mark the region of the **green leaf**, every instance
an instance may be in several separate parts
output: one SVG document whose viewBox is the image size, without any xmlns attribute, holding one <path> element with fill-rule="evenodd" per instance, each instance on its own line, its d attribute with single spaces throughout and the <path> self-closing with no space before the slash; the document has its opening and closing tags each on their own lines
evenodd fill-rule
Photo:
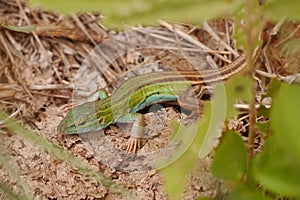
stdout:
<svg viewBox="0 0 300 200">
<path fill-rule="evenodd" d="M 231 192 L 228 197 L 227 200 L 269 200 L 270 198 L 265 197 L 262 192 L 257 189 L 258 188 L 250 187 L 244 183 L 240 185 L 239 188 Z"/>
<path fill-rule="evenodd" d="M 203 133 L 197 133 L 204 135 L 204 140 L 203 144 L 200 149 L 199 156 L 200 158 L 204 158 L 212 149 L 215 145 L 215 143 L 221 135 L 221 128 L 223 125 L 226 117 L 230 117 L 233 118 L 236 114 L 236 110 L 233 105 L 239 100 L 250 101 L 251 97 L 251 88 L 253 81 L 247 77 L 241 76 L 234 76 L 224 84 L 220 83 L 215 86 L 213 98 L 212 98 L 210 107 L 205 107 L 203 115 L 210 119 L 207 129 L 200 130 Z"/>
<path fill-rule="evenodd" d="M 300 140 L 299 136 L 300 130 L 299 116 L 300 112 L 300 84 L 291 85 L 283 84 L 281 92 L 279 96 L 275 98 L 273 104 L 270 119 L 271 117 L 271 125 L 280 145 L 284 148 L 284 150 L 295 156 L 296 160 L 294 160 L 300 167 Z"/>
<path fill-rule="evenodd" d="M 263 132 L 266 133 L 270 133 L 271 131 L 270 126 L 270 122 L 268 121 L 264 122 L 257 122 L 256 124 L 258 129 Z"/>
<path fill-rule="evenodd" d="M 165 181 L 164 187 L 167 192 L 172 199 L 179 199 L 185 188 L 185 185 L 191 172 L 195 169 L 196 166 L 199 161 L 198 154 L 189 147 L 188 150 L 184 152 L 184 151 L 177 149 L 177 152 L 175 152 L 170 160 L 174 161 L 169 165 L 160 170 L 166 182 Z M 187 127 L 179 127 L 178 132 L 179 137 L 183 135 L 194 135 L 193 132 L 197 131 L 197 127 L 193 126 Z M 193 138 L 187 139 L 189 137 L 180 139 L 176 137 L 176 140 L 183 142 L 183 143 L 193 141 Z M 164 166 L 167 164 L 162 162 L 164 160 L 157 160 L 157 166 Z M 185 144 L 180 146 L 184 148 Z"/>
<path fill-rule="evenodd" d="M 275 96 L 274 94 L 272 109 L 270 115 L 272 129 L 274 134 L 266 141 L 263 151 L 253 160 L 253 171 L 255 179 L 262 183 L 264 187 L 271 191 L 281 195 L 292 196 L 296 196 L 300 197 L 300 176 L 299 172 L 300 164 L 300 141 L 299 137 L 300 127 L 299 121 L 300 103 L 300 85 L 289 85 L 282 83 L 280 88 Z"/>
<path fill-rule="evenodd" d="M 226 101 L 223 100 L 226 98 L 226 94 L 224 88 L 222 88 L 220 84 L 214 91 L 214 95 L 212 100 L 210 104 L 207 104 L 204 108 L 203 117 L 207 118 L 205 128 L 203 128 L 199 129 L 198 134 L 203 136 L 203 143 L 200 147 L 199 156 L 201 158 L 203 158 L 208 155 L 215 145 L 221 134 L 222 129 L 219 127 L 223 126 L 226 114 Z"/>
<path fill-rule="evenodd" d="M 181 148 L 177 148 L 177 152 L 173 154 L 171 158 L 166 161 L 170 163 L 174 162 L 170 165 L 162 169 L 161 171 L 166 181 L 165 186 L 166 190 L 171 197 L 175 199 L 178 199 L 184 190 L 186 182 L 191 172 L 199 161 L 199 157 L 202 158 L 206 156 L 216 144 L 217 139 L 219 139 L 222 129 L 219 128 L 223 125 L 226 114 L 226 94 L 228 96 L 223 85 L 217 86 L 211 103 L 207 102 L 204 106 L 203 115 L 198 123 L 198 124 L 188 127 L 180 127 L 176 133 L 176 137 L 173 139 L 182 143 Z M 249 95 L 246 89 L 244 90 L 248 86 L 244 83 L 249 83 L 248 79 L 238 78 L 237 82 L 235 86 L 243 88 L 237 91 L 238 94 L 233 96 L 237 99 L 239 99 Z M 246 149 L 242 140 L 238 147 L 237 145 L 239 158 L 235 159 L 238 162 L 244 159 L 246 163 Z M 240 164 L 239 169 L 243 172 L 239 172 L 238 179 L 244 173 L 245 165 Z M 157 166 L 165 166 L 166 162 L 163 160 L 157 161 Z M 238 139 L 234 138 L 233 142 L 241 138 L 237 135 Z M 186 149 L 184 146 L 190 146 Z M 229 102 L 234 102 L 234 97 L 233 100 Z M 177 179 L 174 181 L 174 176 Z M 231 105 L 232 109 L 233 105 Z"/>
<path fill-rule="evenodd" d="M 157 163 L 157 168 L 162 168 L 160 171 L 164 178 L 165 182 L 164 187 L 167 192 L 172 199 L 180 199 L 181 196 L 185 188 L 185 184 L 190 176 L 190 173 L 194 170 L 196 166 L 200 161 L 198 156 L 199 154 L 199 149 L 203 143 L 204 138 L 210 123 L 210 103 L 206 103 L 205 107 L 208 111 L 207 112 L 208 116 L 206 115 L 201 118 L 200 122 L 194 125 L 186 127 L 182 126 L 179 126 L 173 139 L 179 142 L 180 146 L 176 147 L 176 152 L 173 153 L 171 157 L 166 160 L 165 161 L 165 157 L 158 158 Z M 163 169 L 162 166 L 166 166 Z"/>
<path fill-rule="evenodd" d="M 263 7 L 263 11 L 264 15 L 273 20 L 278 20 L 284 17 L 287 17 L 291 19 L 300 20 L 300 15 L 299 11 L 300 5 L 300 1 L 296 0 L 297 1 L 289 0 L 290 1 L 282 0 L 268 0 L 264 6 Z"/>
<path fill-rule="evenodd" d="M 65 13 L 93 11 L 100 11 L 105 17 L 107 25 L 121 25 L 126 19 L 126 24 L 130 24 L 130 25 L 143 23 L 144 24 L 155 24 L 159 19 L 170 20 L 198 23 L 209 18 L 221 16 L 225 13 L 232 12 L 239 9 L 243 2 L 238 0 L 188 0 L 184 1 L 178 0 L 170 0 L 166 1 L 156 0 L 151 1 L 139 0 L 126 0 L 122 1 L 118 0 L 101 1 L 97 0 L 74 1 L 68 0 L 63 1 L 55 0 L 30 0 L 30 4 L 42 6 L 48 9 L 55 10 L 59 10 Z"/>
<path fill-rule="evenodd" d="M 300 176 L 299 172 L 300 164 L 300 141 L 299 137 L 300 127 L 299 121 L 300 105 L 300 85 L 292 85 L 282 84 L 282 86 L 279 94 L 274 98 L 270 117 L 271 119 L 271 127 L 274 133 L 271 139 L 270 137 L 265 144 L 264 150 L 255 158 L 254 172 L 256 179 L 262 183 L 266 188 L 274 192 L 284 195 L 295 195 L 300 196 L 299 187 L 300 189 Z"/>
<path fill-rule="evenodd" d="M 248 77 L 238 74 L 228 80 L 224 85 L 225 85 L 226 94 L 226 98 L 225 100 L 227 104 L 227 110 L 226 117 L 230 118 L 234 118 L 236 116 L 237 112 L 235 108 L 234 109 L 234 104 L 239 100 L 241 100 L 249 103 L 252 99 L 252 89 L 254 85 L 254 84 L 253 80 Z M 218 90 L 218 88 L 216 88 L 216 93 Z M 220 89 L 222 89 L 221 86 Z"/>
<path fill-rule="evenodd" d="M 294 161 L 295 157 L 290 154 L 284 149 L 280 147 L 279 142 L 275 136 L 271 136 L 265 143 L 263 151 L 256 156 L 253 161 L 253 172 L 255 179 L 259 181 L 263 186 L 271 191 L 281 195 L 292 196 L 297 195 L 299 198 L 300 194 L 299 187 L 300 189 L 300 181 L 299 166 Z"/>
<path fill-rule="evenodd" d="M 220 144 L 216 150 L 213 161 L 211 167 L 212 172 L 217 178 L 225 180 L 239 180 L 243 178 L 246 169 L 247 157 L 247 152 L 246 147 L 243 140 L 239 135 L 232 131 L 227 131 L 229 132 L 225 132 L 221 140 Z"/>
</svg>

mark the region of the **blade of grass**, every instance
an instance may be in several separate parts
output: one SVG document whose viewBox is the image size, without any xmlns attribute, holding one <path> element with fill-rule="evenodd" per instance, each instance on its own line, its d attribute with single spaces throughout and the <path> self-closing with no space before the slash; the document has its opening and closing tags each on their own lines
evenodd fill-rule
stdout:
<svg viewBox="0 0 300 200">
<path fill-rule="evenodd" d="M 14 119 L 9 119 L 7 115 L 0 111 L 0 121 L 4 126 L 17 135 L 32 143 L 37 146 L 43 149 L 44 151 L 52 153 L 54 155 L 58 158 L 71 165 L 75 169 L 76 169 L 83 174 L 89 177 L 93 178 L 98 182 L 107 187 L 110 192 L 120 195 L 126 199 L 141 199 L 137 195 L 129 191 L 122 186 L 107 178 L 96 169 L 90 165 L 84 160 L 76 157 L 62 148 L 43 138 L 34 132 L 27 129 L 22 126 Z"/>
<path fill-rule="evenodd" d="M 6 183 L 0 180 L 0 191 L 3 191 L 7 198 L 8 197 L 10 199 L 17 200 L 21 200 L 23 199 L 23 195 L 22 197 L 18 195 L 12 190 L 10 189 L 12 188 L 8 187 Z"/>
</svg>

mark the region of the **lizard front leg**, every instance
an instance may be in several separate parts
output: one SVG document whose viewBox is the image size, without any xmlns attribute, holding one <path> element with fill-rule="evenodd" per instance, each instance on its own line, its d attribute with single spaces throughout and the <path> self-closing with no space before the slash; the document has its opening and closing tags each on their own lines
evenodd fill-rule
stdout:
<svg viewBox="0 0 300 200">
<path fill-rule="evenodd" d="M 107 92 L 104 88 L 101 88 L 99 89 L 92 94 L 88 99 L 88 101 L 92 102 L 98 100 L 98 99 L 102 100 L 108 97 L 108 93 Z"/>
<path fill-rule="evenodd" d="M 117 120 L 117 122 L 124 123 L 129 123 L 133 122 L 132 131 L 131 129 L 130 137 L 127 143 L 127 147 L 126 151 L 129 152 L 133 152 L 135 153 L 141 146 L 141 137 L 143 129 L 144 123 L 144 115 L 143 115 L 139 113 L 129 113 L 121 117 Z"/>
</svg>

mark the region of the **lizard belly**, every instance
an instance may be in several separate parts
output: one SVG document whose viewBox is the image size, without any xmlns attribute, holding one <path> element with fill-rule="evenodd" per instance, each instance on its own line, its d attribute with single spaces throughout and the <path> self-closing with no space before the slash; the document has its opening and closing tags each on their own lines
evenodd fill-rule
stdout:
<svg viewBox="0 0 300 200">
<path fill-rule="evenodd" d="M 136 112 L 143 109 L 144 108 L 151 105 L 158 103 L 173 101 L 175 101 L 179 98 L 178 97 L 177 95 L 167 94 L 154 94 L 150 96 L 149 96 L 143 101 L 142 101 L 138 104 L 132 109 L 132 112 Z"/>
</svg>

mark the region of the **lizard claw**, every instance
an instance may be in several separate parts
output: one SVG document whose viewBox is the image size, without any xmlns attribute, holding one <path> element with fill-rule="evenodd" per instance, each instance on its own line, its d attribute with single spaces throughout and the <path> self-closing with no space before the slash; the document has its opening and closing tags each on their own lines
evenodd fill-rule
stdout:
<svg viewBox="0 0 300 200">
<path fill-rule="evenodd" d="M 127 143 L 127 147 L 126 150 L 129 154 L 131 152 L 136 153 L 137 149 L 139 149 L 141 146 L 141 142 L 140 138 L 136 138 L 130 137 Z"/>
</svg>

